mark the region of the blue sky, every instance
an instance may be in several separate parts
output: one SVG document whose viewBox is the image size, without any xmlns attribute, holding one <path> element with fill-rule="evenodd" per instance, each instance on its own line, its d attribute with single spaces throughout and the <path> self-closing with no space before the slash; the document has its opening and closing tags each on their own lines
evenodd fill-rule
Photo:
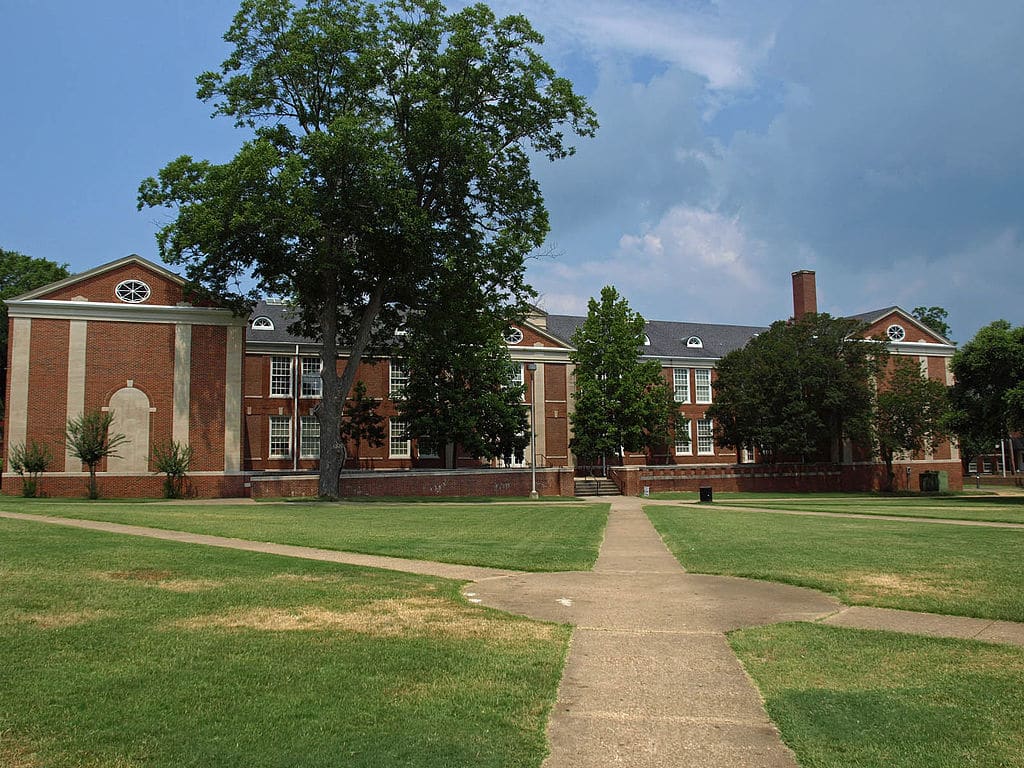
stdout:
<svg viewBox="0 0 1024 768">
<path fill-rule="evenodd" d="M 847 2 L 612 0 L 502 1 L 491 4 L 500 13 L 523 12 L 546 37 L 545 55 L 594 105 L 603 128 L 569 160 L 536 166 L 551 213 L 552 230 L 546 251 L 531 261 L 528 274 L 549 312 L 583 313 L 587 298 L 611 282 L 648 318 L 764 325 L 791 312 L 789 273 L 800 268 L 818 271 L 819 310 L 846 315 L 886 306 L 942 305 L 949 310 L 954 339 L 965 342 L 980 326 L 1000 317 L 1024 325 L 1024 56 L 1024 4 L 1014 1 Z M 243 136 L 195 98 L 195 75 L 220 63 L 228 51 L 221 38 L 237 6 L 236 0 L 94 0 L 0 0 L 3 118 L 0 122 L 0 247 L 68 263 L 76 271 L 134 252 L 156 260 L 155 231 L 164 213 L 135 210 L 138 182 L 181 153 L 220 162 L 231 157 Z"/>
</svg>

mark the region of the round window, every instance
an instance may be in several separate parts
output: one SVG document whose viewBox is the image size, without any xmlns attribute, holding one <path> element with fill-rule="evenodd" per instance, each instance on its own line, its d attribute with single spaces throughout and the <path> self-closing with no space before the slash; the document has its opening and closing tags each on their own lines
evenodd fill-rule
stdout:
<svg viewBox="0 0 1024 768">
<path fill-rule="evenodd" d="M 117 298 L 126 303 L 141 303 L 145 301 L 150 297 L 151 293 L 150 287 L 145 283 L 139 280 L 133 279 L 123 281 L 116 286 L 115 291 Z"/>
<path fill-rule="evenodd" d="M 509 328 L 504 335 L 506 342 L 510 344 L 519 344 L 524 338 L 522 331 L 517 328 Z"/>
<path fill-rule="evenodd" d="M 888 327 L 886 332 L 887 336 L 890 341 L 903 341 L 906 335 L 905 330 L 903 327 L 897 324 L 893 324 Z"/>
</svg>

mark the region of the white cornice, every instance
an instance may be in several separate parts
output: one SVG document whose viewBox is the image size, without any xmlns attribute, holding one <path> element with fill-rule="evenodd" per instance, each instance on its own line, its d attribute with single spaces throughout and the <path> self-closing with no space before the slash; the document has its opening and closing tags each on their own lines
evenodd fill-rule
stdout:
<svg viewBox="0 0 1024 768">
<path fill-rule="evenodd" d="M 57 300 L 8 300 L 9 317 L 48 319 L 66 319 L 113 322 L 157 323 L 161 324 L 180 323 L 195 325 L 234 326 L 244 326 L 248 323 L 246 316 L 235 316 L 228 309 L 185 306 L 176 306 Z"/>
<path fill-rule="evenodd" d="M 721 358 L 708 358 L 660 356 L 656 355 L 642 355 L 641 360 L 656 360 L 661 362 L 664 367 L 683 367 L 696 368 L 694 367 L 714 368 Z"/>
<path fill-rule="evenodd" d="M 921 356 L 921 355 L 947 357 L 951 357 L 955 353 L 956 349 L 953 345 L 930 342 L 891 342 L 886 342 L 891 351 L 897 354 Z"/>
</svg>

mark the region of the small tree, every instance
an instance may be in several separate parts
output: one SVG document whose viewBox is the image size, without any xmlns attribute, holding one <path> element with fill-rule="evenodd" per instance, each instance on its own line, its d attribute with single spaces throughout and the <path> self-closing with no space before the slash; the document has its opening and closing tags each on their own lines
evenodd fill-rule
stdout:
<svg viewBox="0 0 1024 768">
<path fill-rule="evenodd" d="M 11 448 L 10 467 L 14 471 L 23 478 L 22 495 L 26 497 L 35 497 L 37 493 L 39 475 L 46 471 L 53 458 L 50 448 L 47 444 L 38 443 L 33 439 L 27 443 L 16 445 Z"/>
<path fill-rule="evenodd" d="M 119 457 L 116 448 L 128 442 L 128 438 L 120 433 L 111 433 L 110 428 L 114 418 L 114 411 L 92 410 L 68 421 L 66 428 L 66 446 L 71 453 L 87 465 L 89 472 L 88 498 L 97 499 L 99 495 L 96 480 L 96 468 L 104 458 Z"/>
<path fill-rule="evenodd" d="M 662 378 L 660 362 L 639 360 L 644 344 L 645 318 L 631 310 L 627 301 L 610 285 L 602 289 L 600 301 L 591 298 L 586 319 L 573 335 L 572 342 L 576 349 L 569 356 L 576 365 L 575 410 L 573 416 L 573 437 L 571 448 L 578 457 L 600 458 L 613 455 L 622 458 L 622 450 L 635 451 L 665 444 L 677 411 L 669 384 Z"/>
<path fill-rule="evenodd" d="M 191 446 L 173 440 L 153 446 L 152 459 L 159 473 L 165 474 L 164 486 L 164 498 L 173 499 L 182 498 L 184 494 L 185 481 L 189 470 L 193 452 Z"/>
<path fill-rule="evenodd" d="M 947 434 L 945 427 L 948 409 L 947 387 L 942 383 L 923 376 L 916 361 L 904 358 L 896 358 L 888 375 L 881 383 L 876 399 L 875 438 L 879 453 L 886 467 L 886 489 L 893 492 L 895 476 L 893 469 L 894 453 L 901 451 L 920 452 L 934 449 Z"/>
<path fill-rule="evenodd" d="M 341 439 L 353 442 L 355 446 L 354 455 L 358 465 L 362 441 L 366 441 L 369 446 L 376 447 L 382 446 L 386 435 L 383 426 L 384 418 L 375 411 L 382 401 L 368 396 L 366 384 L 360 380 L 355 383 L 352 396 L 348 400 L 345 407 L 341 427 Z"/>
</svg>

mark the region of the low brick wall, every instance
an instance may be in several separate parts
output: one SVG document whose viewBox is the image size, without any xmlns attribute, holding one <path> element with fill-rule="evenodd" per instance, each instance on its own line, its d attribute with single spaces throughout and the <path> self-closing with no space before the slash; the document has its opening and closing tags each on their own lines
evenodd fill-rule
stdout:
<svg viewBox="0 0 1024 768">
<path fill-rule="evenodd" d="M 100 498 L 163 498 L 164 475 L 108 475 L 100 473 L 96 476 Z M 249 490 L 246 486 L 247 477 L 243 475 L 200 475 L 187 477 L 186 496 L 196 498 L 231 498 L 249 496 Z M 44 474 L 39 478 L 37 495 L 61 498 L 86 497 L 88 492 L 88 474 L 55 474 Z M 2 481 L 2 490 L 5 495 L 20 496 L 22 492 L 23 478 L 17 475 L 4 474 Z"/>
<path fill-rule="evenodd" d="M 823 464 L 732 464 L 727 465 L 615 467 L 609 469 L 609 477 L 614 480 L 624 495 L 641 495 L 645 486 L 652 491 L 696 491 L 701 487 L 710 487 L 717 492 L 780 492 L 879 491 L 885 487 L 885 466 L 873 464 L 847 465 Z M 918 490 L 921 471 L 944 471 L 948 473 L 950 491 L 963 489 L 962 467 L 958 461 L 948 462 L 916 462 L 894 465 L 897 490 Z"/>
<path fill-rule="evenodd" d="M 489 496 L 528 497 L 531 490 L 531 474 L 529 470 L 488 469 L 476 470 L 428 470 L 347 472 L 341 477 L 340 492 L 343 496 L 387 497 L 424 496 L 458 497 L 463 496 Z M 255 498 L 293 497 L 316 497 L 318 489 L 318 475 L 255 475 L 251 477 L 251 495 Z M 574 496 L 573 471 L 567 468 L 538 469 L 536 473 L 537 491 L 540 496 Z"/>
</svg>

